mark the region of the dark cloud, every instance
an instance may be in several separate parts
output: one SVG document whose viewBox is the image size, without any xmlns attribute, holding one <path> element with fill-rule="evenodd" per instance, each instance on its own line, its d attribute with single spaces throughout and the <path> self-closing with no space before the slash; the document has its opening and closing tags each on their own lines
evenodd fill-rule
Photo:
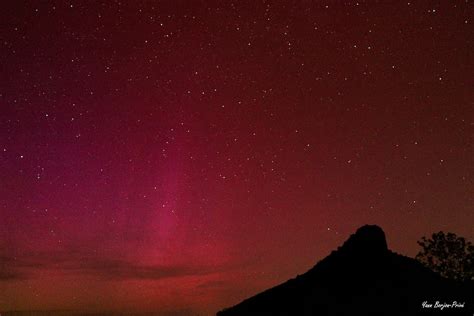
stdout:
<svg viewBox="0 0 474 316">
<path fill-rule="evenodd" d="M 196 288 L 201 289 L 219 289 L 224 288 L 230 286 L 229 282 L 220 280 L 213 280 L 201 284 Z"/>
<path fill-rule="evenodd" d="M 11 271 L 1 268 L 0 271 L 0 281 L 6 281 L 24 279 L 28 277 L 24 274 L 14 270 L 12 271 Z"/>
<path fill-rule="evenodd" d="M 203 275 L 215 272 L 214 268 L 190 265 L 144 265 L 120 258 L 103 258 L 99 256 L 89 255 L 75 251 L 70 252 L 60 251 L 53 251 L 51 252 L 38 252 L 20 256 L 0 256 L 0 280 L 5 281 L 20 280 L 34 277 L 35 273 L 39 270 L 51 270 L 60 271 L 66 274 L 77 274 L 94 275 L 108 279 L 142 279 L 155 280 L 173 277 L 177 277 L 193 275 Z"/>
<path fill-rule="evenodd" d="M 23 279 L 27 278 L 27 274 L 23 271 L 20 271 L 24 269 L 17 269 L 16 266 L 16 259 L 15 257 L 11 257 L 4 255 L 0 255 L 0 281 L 6 281 Z"/>
</svg>

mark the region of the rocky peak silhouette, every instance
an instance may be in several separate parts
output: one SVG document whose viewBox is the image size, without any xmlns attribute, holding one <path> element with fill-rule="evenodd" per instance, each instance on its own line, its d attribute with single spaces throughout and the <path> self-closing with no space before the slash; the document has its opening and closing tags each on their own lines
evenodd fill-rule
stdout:
<svg viewBox="0 0 474 316">
<path fill-rule="evenodd" d="M 357 230 L 355 234 L 351 235 L 349 239 L 339 249 L 339 251 L 351 253 L 355 253 L 366 256 L 371 256 L 386 253 L 388 249 L 384 231 L 380 227 L 376 225 L 364 225 Z"/>
</svg>

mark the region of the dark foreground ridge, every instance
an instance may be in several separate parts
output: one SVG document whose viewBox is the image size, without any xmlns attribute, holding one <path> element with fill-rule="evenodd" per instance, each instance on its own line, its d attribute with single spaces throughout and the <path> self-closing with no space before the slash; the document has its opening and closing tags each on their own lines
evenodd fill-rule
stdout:
<svg viewBox="0 0 474 316">
<path fill-rule="evenodd" d="M 340 247 L 318 263 L 306 273 L 245 300 L 237 305 L 217 313 L 218 316 L 307 315 L 398 315 L 473 315 L 474 286 L 473 282 L 462 283 L 445 279 L 423 266 L 415 260 L 392 252 L 388 249 L 384 232 L 379 226 L 367 225 L 360 228 Z M 443 304 L 450 304 L 442 308 Z"/>
</svg>

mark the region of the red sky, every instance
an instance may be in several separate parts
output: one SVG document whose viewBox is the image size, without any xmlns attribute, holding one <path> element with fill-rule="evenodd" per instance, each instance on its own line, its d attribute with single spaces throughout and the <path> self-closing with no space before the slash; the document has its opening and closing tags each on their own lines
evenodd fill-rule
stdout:
<svg viewBox="0 0 474 316">
<path fill-rule="evenodd" d="M 125 311 L 207 315 L 305 271 L 338 246 L 363 223 L 378 224 L 386 231 L 390 249 L 413 257 L 418 249 L 417 240 L 439 230 L 450 231 L 472 240 L 474 183 L 473 5 L 463 1 L 369 2 L 254 1 L 234 3 L 207 1 L 12 1 L 0 4 L 1 73 L 0 88 L 0 311 L 31 310 Z"/>
</svg>

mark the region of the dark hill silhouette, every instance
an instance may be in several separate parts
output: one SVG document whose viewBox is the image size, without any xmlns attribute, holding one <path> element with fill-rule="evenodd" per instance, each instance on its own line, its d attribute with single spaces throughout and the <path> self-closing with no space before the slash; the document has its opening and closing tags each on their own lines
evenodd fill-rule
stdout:
<svg viewBox="0 0 474 316">
<path fill-rule="evenodd" d="M 306 273 L 245 300 L 237 305 L 217 313 L 218 316 L 307 315 L 398 315 L 473 315 L 474 283 L 470 282 L 461 283 L 443 278 L 413 259 L 395 253 L 388 250 L 384 232 L 380 227 L 367 225 L 360 228 L 338 249 L 322 260 Z M 464 303 L 464 307 L 446 307 L 442 310 L 436 306 L 436 300 L 441 304 Z M 431 308 L 422 306 L 423 302 L 433 304 Z"/>
</svg>

